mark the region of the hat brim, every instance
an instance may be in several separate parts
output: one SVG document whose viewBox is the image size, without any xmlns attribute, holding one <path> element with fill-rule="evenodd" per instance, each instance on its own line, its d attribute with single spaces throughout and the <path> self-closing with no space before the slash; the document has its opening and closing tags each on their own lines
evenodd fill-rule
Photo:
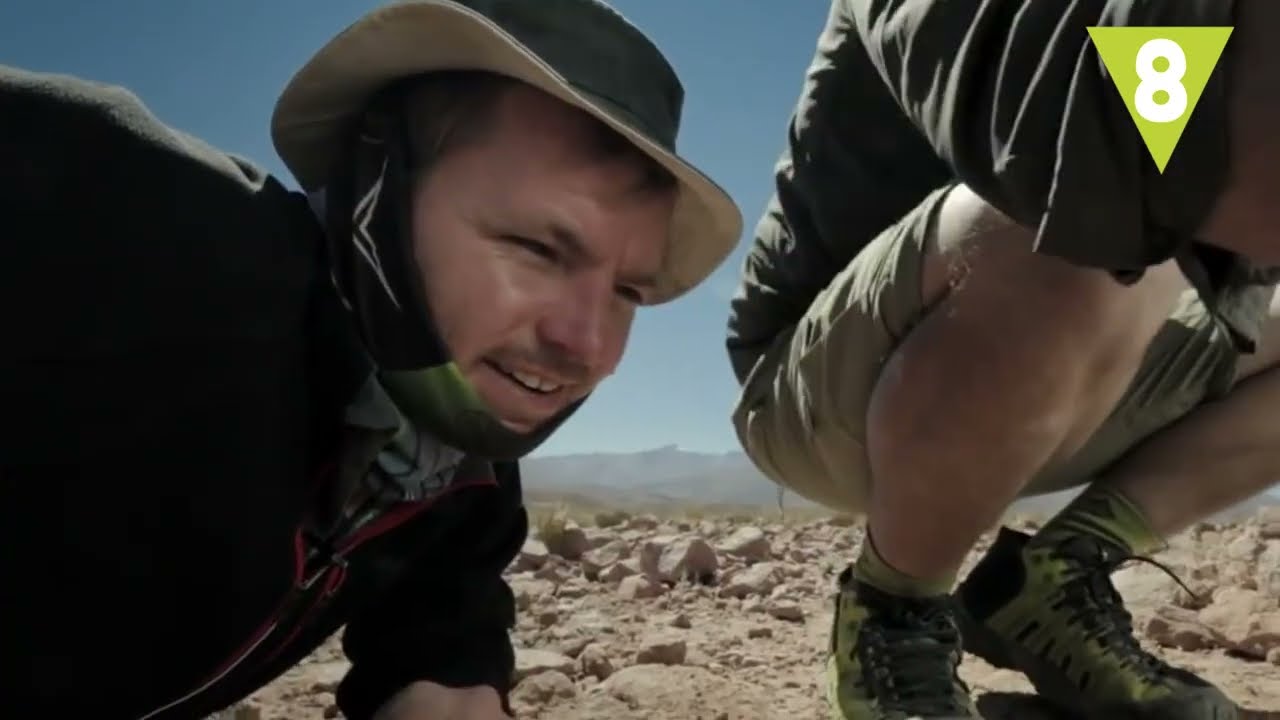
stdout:
<svg viewBox="0 0 1280 720">
<path fill-rule="evenodd" d="M 678 186 L 669 246 L 652 304 L 670 301 L 701 283 L 725 260 L 736 244 L 742 229 L 741 213 L 729 194 L 696 168 L 611 112 L 606 103 L 576 90 L 563 76 L 490 19 L 464 6 L 445 0 L 417 0 L 380 7 L 358 20 L 320 49 L 293 77 L 280 96 L 272 115 L 271 132 L 276 151 L 307 192 L 319 190 L 324 184 L 342 133 L 377 91 L 395 79 L 433 71 L 457 69 L 484 70 L 516 78 L 598 118 L 666 168 L 676 178 Z"/>
</svg>

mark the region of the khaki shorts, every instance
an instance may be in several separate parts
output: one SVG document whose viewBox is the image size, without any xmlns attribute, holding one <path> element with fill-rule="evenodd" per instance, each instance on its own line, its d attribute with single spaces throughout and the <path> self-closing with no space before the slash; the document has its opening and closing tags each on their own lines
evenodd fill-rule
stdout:
<svg viewBox="0 0 1280 720">
<path fill-rule="evenodd" d="M 741 443 L 751 460 L 772 480 L 804 497 L 838 511 L 860 513 L 866 506 L 870 480 L 865 421 L 870 398 L 884 363 L 924 312 L 921 283 L 922 262 L 938 210 L 949 188 L 934 191 L 897 223 L 881 233 L 825 288 L 793 330 L 782 335 L 763 353 L 748 376 L 732 417 Z M 1044 468 L 1024 489 L 1023 495 L 1036 495 L 1081 485 L 1105 469 L 1143 439 L 1187 413 L 1197 404 L 1225 393 L 1233 382 L 1238 354 L 1231 341 L 1214 321 L 1194 290 L 1187 290 L 1149 349 L 1138 375 L 1110 416 L 1077 455 L 1060 464 Z"/>
</svg>

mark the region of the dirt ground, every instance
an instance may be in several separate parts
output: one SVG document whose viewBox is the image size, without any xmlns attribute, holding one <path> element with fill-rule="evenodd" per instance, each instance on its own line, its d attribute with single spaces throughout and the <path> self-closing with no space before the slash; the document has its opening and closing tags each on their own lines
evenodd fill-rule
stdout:
<svg viewBox="0 0 1280 720">
<path fill-rule="evenodd" d="M 521 720 L 829 720 L 821 689 L 821 671 L 831 616 L 831 595 L 838 572 L 858 550 L 860 531 L 836 519 L 793 524 L 738 520 L 660 521 L 651 516 L 604 518 L 607 528 L 541 523 L 546 542 L 534 535 L 508 573 L 522 611 L 514 636 L 519 656 L 514 701 Z M 1170 661 L 1204 674 L 1258 718 L 1280 718 L 1280 514 L 1261 514 L 1250 521 L 1224 526 L 1204 524 L 1175 538 L 1157 557 L 1197 592 L 1193 597 L 1160 570 L 1142 563 L 1117 571 L 1115 581 L 1130 606 L 1144 643 Z M 339 717 L 331 692 L 346 667 L 334 641 L 228 717 L 292 720 Z M 986 720 L 1062 720 L 1035 700 L 1024 677 L 969 658 L 962 672 L 978 693 Z M 990 535 L 975 550 L 970 563 L 990 544 Z"/>
</svg>

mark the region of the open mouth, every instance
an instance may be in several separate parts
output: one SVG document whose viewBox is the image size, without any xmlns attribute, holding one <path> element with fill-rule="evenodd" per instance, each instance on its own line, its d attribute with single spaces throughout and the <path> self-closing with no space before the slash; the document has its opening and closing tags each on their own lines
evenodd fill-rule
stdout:
<svg viewBox="0 0 1280 720">
<path fill-rule="evenodd" d="M 485 360 L 487 365 L 525 391 L 538 395 L 550 395 L 560 390 L 564 385 L 533 373 L 512 369 L 495 362 Z"/>
</svg>

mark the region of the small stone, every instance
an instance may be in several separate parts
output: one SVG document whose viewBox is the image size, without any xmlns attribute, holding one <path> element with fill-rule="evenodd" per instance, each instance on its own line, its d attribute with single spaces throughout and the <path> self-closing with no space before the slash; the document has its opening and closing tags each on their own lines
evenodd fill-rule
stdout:
<svg viewBox="0 0 1280 720">
<path fill-rule="evenodd" d="M 636 654 L 635 663 L 641 664 L 683 665 L 687 656 L 687 644 L 682 638 L 655 637 L 646 640 Z"/>
<path fill-rule="evenodd" d="M 592 643 L 587 645 L 582 651 L 578 658 L 578 668 L 581 675 L 592 677 L 602 681 L 614 673 L 614 667 L 602 645 Z"/>
<path fill-rule="evenodd" d="M 1213 649 L 1222 646 L 1223 638 L 1211 628 L 1199 620 L 1194 612 L 1174 607 L 1160 607 L 1148 622 L 1145 630 L 1147 635 L 1160 645 L 1190 651 L 1200 651 Z"/>
<path fill-rule="evenodd" d="M 573 698 L 576 694 L 576 689 L 571 679 L 564 673 L 554 670 L 546 670 L 526 678 L 516 686 L 512 693 L 513 700 L 536 706 L 548 703 L 558 698 Z"/>
<path fill-rule="evenodd" d="M 515 650 L 516 660 L 512 679 L 514 683 L 519 683 L 525 678 L 550 670 L 566 674 L 572 672 L 575 664 L 573 659 L 558 653 L 545 650 L 520 648 Z"/>
<path fill-rule="evenodd" d="M 539 569 L 546 563 L 550 553 L 544 543 L 538 539 L 528 538 L 524 543 L 522 548 L 513 564 L 513 570 L 519 572 Z"/>
<path fill-rule="evenodd" d="M 780 620 L 796 622 L 804 620 L 804 613 L 801 607 L 796 603 L 792 601 L 773 601 L 767 604 L 765 609 L 768 614 Z"/>
<path fill-rule="evenodd" d="M 665 588 L 659 583 L 644 575 L 634 575 L 622 579 L 619 585 L 618 594 L 622 599 L 643 599 L 657 597 L 665 592 Z"/>
</svg>

